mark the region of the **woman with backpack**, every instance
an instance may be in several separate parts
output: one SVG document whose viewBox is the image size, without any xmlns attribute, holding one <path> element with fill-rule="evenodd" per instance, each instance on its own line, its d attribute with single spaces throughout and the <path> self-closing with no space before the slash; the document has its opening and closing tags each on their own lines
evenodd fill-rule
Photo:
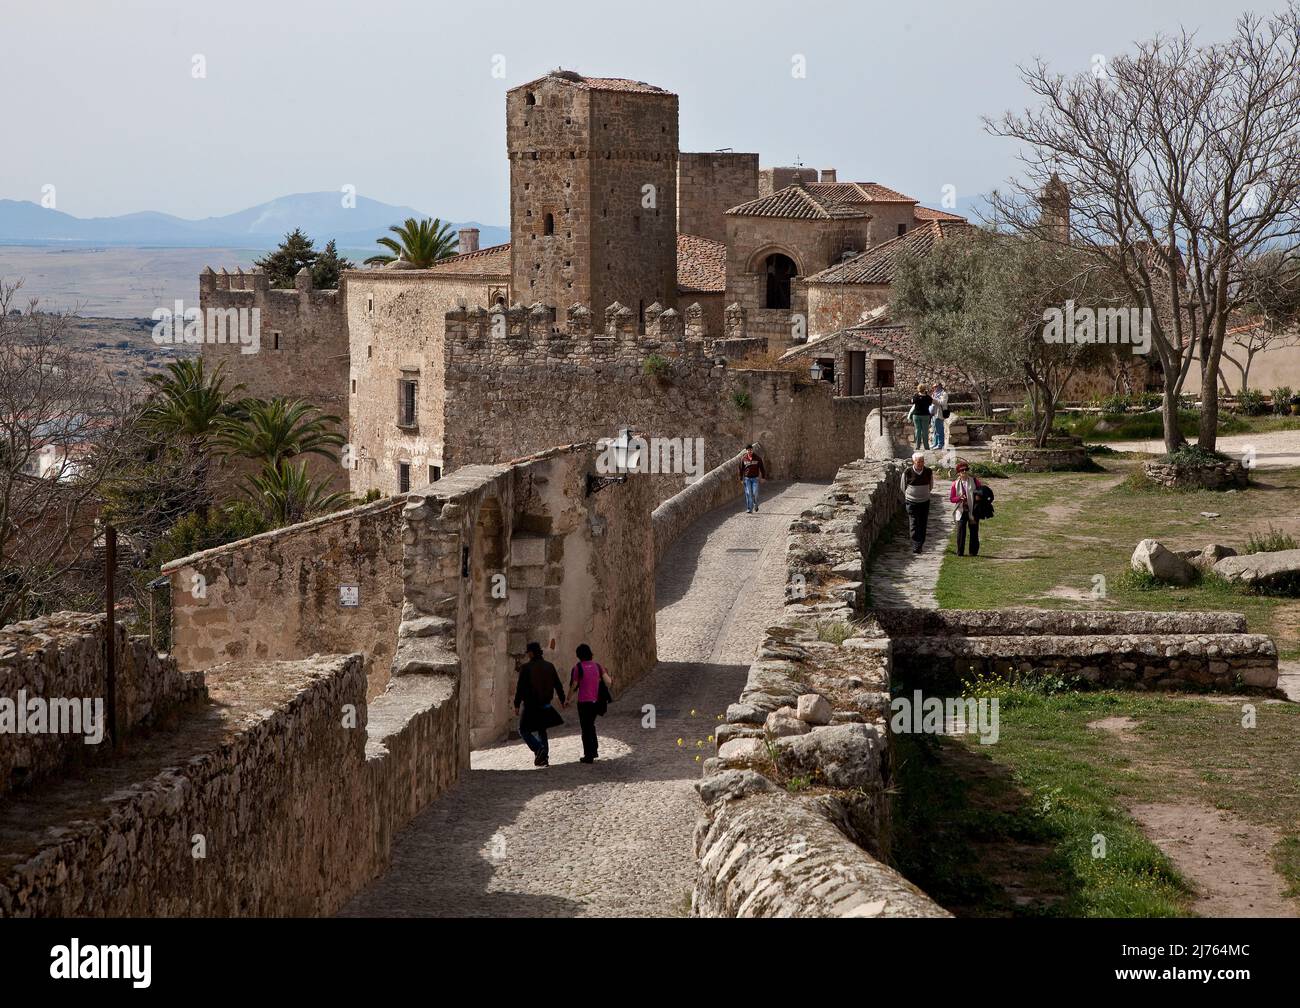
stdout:
<svg viewBox="0 0 1300 1008">
<path fill-rule="evenodd" d="M 595 723 L 597 716 L 604 714 L 610 701 L 613 684 L 612 678 L 602 666 L 594 661 L 591 648 L 585 643 L 579 645 L 576 650 L 577 661 L 571 672 L 570 698 L 576 697 L 584 754 L 580 762 L 589 764 L 594 762 L 598 754 L 598 742 Z"/>
<path fill-rule="evenodd" d="M 950 501 L 955 505 L 954 513 L 957 523 L 956 555 L 964 556 L 968 532 L 971 556 L 977 556 L 980 548 L 979 529 L 980 521 L 985 515 L 986 504 L 983 498 L 988 495 L 987 490 L 971 472 L 967 462 L 959 461 L 956 466 L 955 478 L 950 489 Z"/>
</svg>

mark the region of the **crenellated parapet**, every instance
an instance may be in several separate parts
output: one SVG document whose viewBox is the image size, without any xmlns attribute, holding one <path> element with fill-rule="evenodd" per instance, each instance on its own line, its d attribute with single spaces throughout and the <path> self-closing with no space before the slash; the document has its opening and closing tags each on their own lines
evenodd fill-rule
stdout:
<svg viewBox="0 0 1300 1008">
<path fill-rule="evenodd" d="M 631 308 L 615 301 L 598 314 L 588 305 L 574 303 L 560 316 L 554 308 L 542 304 L 483 307 L 460 306 L 446 313 L 446 344 L 452 363 L 478 362 L 499 365 L 618 362 L 643 364 L 649 356 L 706 361 L 709 336 L 701 307 L 694 303 L 682 313 L 655 302 L 645 308 L 643 319 Z"/>
<path fill-rule="evenodd" d="M 250 307 L 270 304 L 282 310 L 291 308 L 296 304 L 307 307 L 342 310 L 342 302 L 338 290 L 314 288 L 310 270 L 305 267 L 297 273 L 293 289 L 271 288 L 269 276 L 261 269 L 256 267 L 247 272 L 239 267 L 233 274 L 224 268 L 218 272 L 207 266 L 199 275 L 200 305 L 206 307 Z"/>
</svg>

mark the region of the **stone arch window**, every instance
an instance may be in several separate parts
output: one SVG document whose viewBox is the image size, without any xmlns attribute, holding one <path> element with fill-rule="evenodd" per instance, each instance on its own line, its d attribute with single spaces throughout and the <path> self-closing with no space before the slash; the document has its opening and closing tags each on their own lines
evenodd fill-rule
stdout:
<svg viewBox="0 0 1300 1008">
<path fill-rule="evenodd" d="M 543 228 L 543 234 L 548 236 L 554 234 L 554 218 L 552 213 L 547 213 L 544 215 Z"/>
<path fill-rule="evenodd" d="M 764 307 L 770 309 L 789 309 L 791 305 L 791 281 L 797 274 L 797 266 L 791 258 L 780 252 L 773 252 L 765 258 L 763 271 L 766 276 L 766 289 Z"/>
</svg>

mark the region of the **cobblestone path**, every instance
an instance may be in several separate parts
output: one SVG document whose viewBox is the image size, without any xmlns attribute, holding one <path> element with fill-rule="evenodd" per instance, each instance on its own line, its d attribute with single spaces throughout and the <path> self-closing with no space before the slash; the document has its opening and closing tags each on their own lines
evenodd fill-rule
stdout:
<svg viewBox="0 0 1300 1008">
<path fill-rule="evenodd" d="M 883 608 L 938 608 L 935 594 L 941 565 L 955 526 L 951 505 L 947 496 L 949 483 L 943 482 L 943 492 L 932 495 L 924 547 L 919 555 L 912 553 L 912 542 L 908 537 L 905 516 L 899 519 L 898 530 L 875 558 L 870 577 L 870 601 L 872 606 Z"/>
<path fill-rule="evenodd" d="M 550 768 L 533 768 L 531 754 L 519 740 L 473 752 L 470 771 L 396 837 L 391 869 L 343 908 L 344 916 L 673 916 L 687 913 L 694 871 L 692 836 L 699 804 L 693 788 L 718 715 L 737 698 L 763 629 L 779 616 L 784 588 L 786 535 L 790 519 L 824 493 L 824 484 L 765 484 L 759 514 L 746 515 L 741 501 L 713 512 L 684 533 L 665 558 L 656 580 L 659 666 L 623 694 L 599 722 L 600 758 L 592 765 L 581 764 L 576 707 L 563 712 L 567 724 L 551 736 Z M 642 728 L 642 705 L 655 705 L 656 728 Z M 568 656 L 550 656 L 567 682 Z M 596 655 L 617 676 L 617 656 Z"/>
</svg>

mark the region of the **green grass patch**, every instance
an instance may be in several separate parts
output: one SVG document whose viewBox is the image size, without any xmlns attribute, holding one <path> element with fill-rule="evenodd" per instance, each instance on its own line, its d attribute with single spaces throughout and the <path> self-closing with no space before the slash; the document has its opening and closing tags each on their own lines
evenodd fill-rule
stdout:
<svg viewBox="0 0 1300 1008">
<path fill-rule="evenodd" d="M 1245 554 L 1294 550 L 1298 547 L 1296 541 L 1292 536 L 1276 529 L 1270 524 L 1266 533 L 1260 534 L 1252 532 L 1245 547 L 1240 551 Z"/>
</svg>

